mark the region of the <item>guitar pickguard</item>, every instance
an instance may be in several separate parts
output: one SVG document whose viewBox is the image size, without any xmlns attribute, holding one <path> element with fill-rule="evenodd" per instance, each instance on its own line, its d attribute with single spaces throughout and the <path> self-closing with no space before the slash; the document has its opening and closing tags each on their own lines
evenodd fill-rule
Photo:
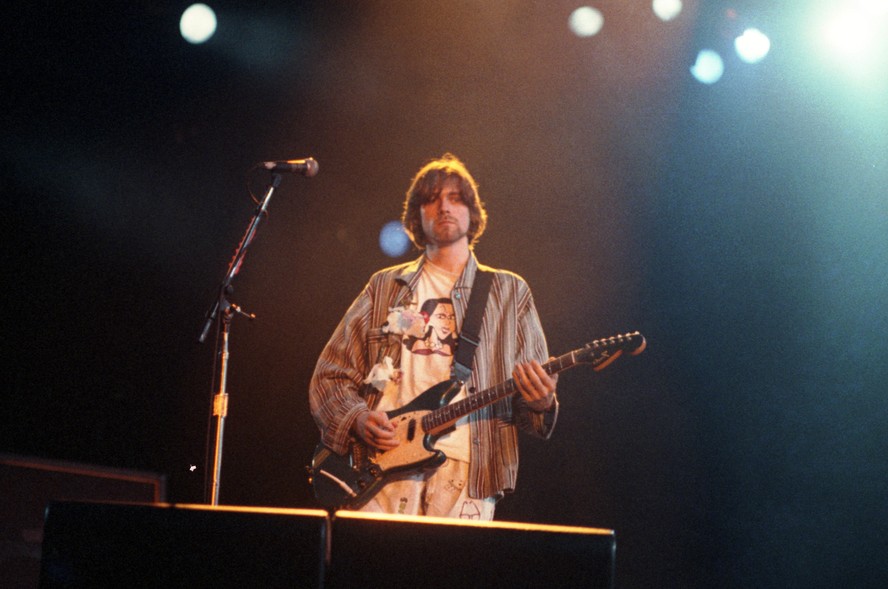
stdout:
<svg viewBox="0 0 888 589">
<path fill-rule="evenodd" d="M 397 447 L 383 452 L 377 452 L 371 460 L 385 472 L 394 472 L 439 465 L 447 459 L 441 452 L 427 446 L 432 444 L 433 440 L 427 437 L 421 425 L 421 418 L 430 411 L 415 411 L 401 414 L 393 420 L 396 436 L 400 443 Z"/>
</svg>

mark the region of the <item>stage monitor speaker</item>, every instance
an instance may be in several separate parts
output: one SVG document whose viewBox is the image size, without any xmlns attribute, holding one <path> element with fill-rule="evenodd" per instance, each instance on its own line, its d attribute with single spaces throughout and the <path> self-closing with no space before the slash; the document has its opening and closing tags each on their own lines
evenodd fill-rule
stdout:
<svg viewBox="0 0 888 589">
<path fill-rule="evenodd" d="M 410 517 L 380 516 L 341 511 L 336 513 L 333 523 L 331 560 L 328 567 L 327 589 L 412 587 L 452 589 L 458 587 L 547 588 L 561 586 L 608 589 L 613 587 L 615 568 L 615 535 L 613 531 L 592 528 Z"/>
<path fill-rule="evenodd" d="M 326 545 L 327 515 L 325 511 L 222 507 L 194 505 L 149 505 L 53 503 L 47 511 L 39 585 L 40 589 L 110 587 L 190 588 L 196 587 L 233 588 L 293 588 L 322 586 Z"/>
<path fill-rule="evenodd" d="M 544 588 L 562 586 L 611 589 L 614 577 L 615 539 L 612 530 L 561 526 L 373 515 L 342 511 L 330 516 L 324 511 L 182 505 L 97 504 L 68 502 L 51 504 L 47 511 L 39 587 L 43 589 L 102 587 L 239 587 L 322 587 L 329 589 L 420 587 L 427 589 L 463 587 Z"/>
<path fill-rule="evenodd" d="M 134 470 L 116 469 L 65 461 L 50 460 L 0 453 L 0 545 L 0 584 L 4 589 L 33 588 L 37 586 L 40 568 L 40 556 L 45 508 L 52 501 L 109 501 L 156 502 L 165 500 L 165 478 L 160 474 Z"/>
</svg>

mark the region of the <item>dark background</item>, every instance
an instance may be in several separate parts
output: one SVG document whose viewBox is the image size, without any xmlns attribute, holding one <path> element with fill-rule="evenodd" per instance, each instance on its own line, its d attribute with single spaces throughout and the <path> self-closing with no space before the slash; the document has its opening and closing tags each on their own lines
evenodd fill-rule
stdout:
<svg viewBox="0 0 888 589">
<path fill-rule="evenodd" d="M 399 216 L 402 197 L 416 169 L 448 150 L 463 158 L 478 181 L 492 221 L 476 251 L 482 262 L 516 271 L 531 283 L 553 353 L 562 353 L 594 338 L 640 329 L 649 339 L 649 350 L 598 373 L 582 368 L 561 375 L 562 414 L 552 441 L 523 440 L 520 489 L 498 506 L 498 519 L 616 529 L 620 587 L 878 587 L 886 585 L 888 410 L 884 301 L 888 298 L 888 49 L 867 77 L 854 77 L 823 57 L 810 30 L 823 3 L 687 2 L 679 19 L 663 24 L 651 14 L 648 2 L 599 2 L 607 20 L 599 36 L 578 39 L 567 29 L 570 2 L 217 2 L 220 29 L 207 45 L 189 46 L 177 33 L 183 3 L 64 5 L 32 2 L 5 15 L 2 127 L 3 265 L 3 377 L 0 452 L 165 473 L 172 502 L 203 502 L 215 342 L 197 343 L 205 315 L 253 210 L 249 192 L 261 193 L 269 177 L 249 170 L 258 161 L 314 156 L 321 165 L 317 178 L 285 177 L 236 282 L 232 300 L 259 318 L 233 324 L 221 502 L 232 505 L 314 507 L 304 472 L 317 439 L 305 392 L 316 358 L 343 312 L 375 269 L 414 257 L 388 258 L 377 247 L 381 225 Z M 738 61 L 730 43 L 747 25 L 764 29 L 774 41 L 770 55 L 755 67 Z M 694 81 L 688 69 L 703 46 L 725 56 L 726 76 L 712 87 Z"/>
</svg>

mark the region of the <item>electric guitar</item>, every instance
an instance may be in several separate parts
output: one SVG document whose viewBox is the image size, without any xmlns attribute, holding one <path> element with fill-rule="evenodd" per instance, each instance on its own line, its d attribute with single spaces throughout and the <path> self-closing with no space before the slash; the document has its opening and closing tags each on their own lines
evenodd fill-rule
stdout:
<svg viewBox="0 0 888 589">
<path fill-rule="evenodd" d="M 464 383 L 454 380 L 444 381 L 426 390 L 406 405 L 385 413 L 395 426 L 400 445 L 383 452 L 354 439 L 346 455 L 338 455 L 321 442 L 315 450 L 309 472 L 309 479 L 318 502 L 327 510 L 346 509 L 358 509 L 367 503 L 387 481 L 398 476 L 436 468 L 446 461 L 446 455 L 433 447 L 438 438 L 452 430 L 460 418 L 517 392 L 517 386 L 512 378 L 489 389 L 470 395 L 457 403 L 449 403 L 459 393 Z M 614 361 L 625 351 L 632 355 L 639 355 L 647 345 L 641 333 L 635 332 L 597 340 L 543 364 L 543 369 L 551 375 L 581 364 L 591 364 L 594 371 L 600 371 Z"/>
</svg>

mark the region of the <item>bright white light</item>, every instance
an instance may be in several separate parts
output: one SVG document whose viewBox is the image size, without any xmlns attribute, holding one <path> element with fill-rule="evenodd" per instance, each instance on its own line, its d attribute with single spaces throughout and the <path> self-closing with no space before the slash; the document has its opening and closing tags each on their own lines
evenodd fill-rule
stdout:
<svg viewBox="0 0 888 589">
<path fill-rule="evenodd" d="M 825 13 L 818 17 L 822 23 L 819 29 L 820 34 L 818 42 L 828 55 L 848 69 L 861 75 L 874 74 L 880 63 L 884 63 L 888 50 L 886 30 L 888 30 L 888 0 L 859 0 L 835 6 L 831 12 Z"/>
<path fill-rule="evenodd" d="M 180 20 L 180 31 L 184 39 L 193 44 L 199 44 L 208 40 L 215 32 L 217 25 L 217 21 L 215 13 L 208 5 L 198 3 L 192 5 L 184 11 Z"/>
<path fill-rule="evenodd" d="M 569 26 L 572 32 L 579 37 L 590 37 L 595 35 L 602 29 L 604 22 L 604 17 L 600 11 L 591 7 L 580 7 L 573 11 L 569 19 Z"/>
<path fill-rule="evenodd" d="M 768 54 L 771 45 L 770 40 L 766 35 L 757 29 L 751 28 L 745 30 L 743 34 L 739 36 L 735 39 L 735 49 L 740 59 L 747 63 L 752 64 L 759 62 Z"/>
<path fill-rule="evenodd" d="M 683 7 L 682 0 L 653 0 L 652 5 L 653 12 L 663 21 L 669 21 L 678 16 L 681 12 Z"/>
<path fill-rule="evenodd" d="M 693 76 L 700 82 L 706 84 L 712 84 L 718 81 L 722 77 L 724 70 L 724 66 L 723 61 L 719 54 L 712 50 L 705 49 L 699 52 L 695 63 L 690 69 Z"/>
<path fill-rule="evenodd" d="M 888 16 L 888 1 L 884 0 L 857 0 L 858 6 L 861 12 L 871 15 L 873 17 L 883 17 Z"/>
<path fill-rule="evenodd" d="M 861 12 L 853 13 L 849 12 L 830 20 L 824 28 L 824 37 L 830 49 L 835 52 L 838 56 L 852 60 L 866 58 L 875 43 L 877 35 L 876 23 L 872 20 L 871 15 Z"/>
<path fill-rule="evenodd" d="M 406 253 L 410 246 L 410 241 L 400 221 L 390 221 L 384 225 L 380 232 L 379 241 L 380 247 L 385 254 L 393 258 L 398 257 Z"/>
</svg>

